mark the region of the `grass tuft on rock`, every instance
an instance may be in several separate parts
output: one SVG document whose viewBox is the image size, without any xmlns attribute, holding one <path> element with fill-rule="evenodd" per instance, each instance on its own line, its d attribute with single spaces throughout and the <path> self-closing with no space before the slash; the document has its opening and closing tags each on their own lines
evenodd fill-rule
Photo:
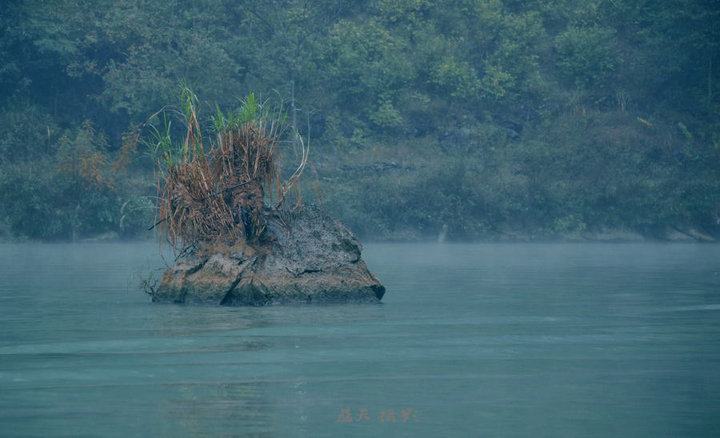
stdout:
<svg viewBox="0 0 720 438">
<path fill-rule="evenodd" d="M 157 173 L 158 206 L 155 226 L 159 234 L 164 236 L 173 248 L 182 252 L 200 245 L 217 242 L 254 244 L 258 242 L 266 227 L 265 211 L 267 202 L 277 207 L 285 200 L 287 194 L 297 182 L 307 162 L 309 148 L 297 133 L 288 128 L 282 106 L 272 106 L 267 103 L 257 102 L 253 94 L 242 100 L 239 108 L 233 112 L 224 113 L 219 108 L 212 120 L 215 133 L 214 140 L 205 145 L 197 110 L 198 100 L 189 88 L 184 88 L 182 94 L 184 107 L 181 116 L 185 129 L 183 143 L 175 144 L 172 140 L 172 123 L 165 111 L 157 112 L 150 120 L 151 138 L 149 142 L 155 160 Z M 294 173 L 286 180 L 282 181 L 279 163 L 281 145 L 290 141 L 298 141 L 302 148 L 300 162 Z"/>
</svg>

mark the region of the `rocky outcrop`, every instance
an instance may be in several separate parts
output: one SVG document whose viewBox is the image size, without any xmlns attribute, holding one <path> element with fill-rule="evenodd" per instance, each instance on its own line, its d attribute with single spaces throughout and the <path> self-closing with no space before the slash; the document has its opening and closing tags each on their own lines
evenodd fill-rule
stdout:
<svg viewBox="0 0 720 438">
<path fill-rule="evenodd" d="M 175 265 L 166 271 L 160 285 L 153 294 L 152 301 L 194 304 L 259 306 L 290 303 L 377 302 L 384 296 L 385 288 L 369 270 L 361 258 L 362 246 L 355 236 L 340 223 L 331 219 L 315 207 L 303 207 L 293 210 L 270 210 L 266 212 L 267 228 L 260 243 L 255 245 L 241 244 L 206 244 L 178 260 Z"/>
</svg>

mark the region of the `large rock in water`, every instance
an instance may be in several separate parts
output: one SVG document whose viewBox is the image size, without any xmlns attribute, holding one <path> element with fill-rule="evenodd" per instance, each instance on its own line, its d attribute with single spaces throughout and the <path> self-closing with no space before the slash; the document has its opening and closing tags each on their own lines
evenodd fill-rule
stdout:
<svg viewBox="0 0 720 438">
<path fill-rule="evenodd" d="M 315 207 L 302 207 L 294 210 L 270 210 L 266 213 L 267 229 L 260 245 L 237 244 L 232 245 L 208 244 L 177 261 L 175 265 L 166 271 L 160 285 L 152 296 L 153 302 L 165 302 L 197 304 L 261 306 L 286 303 L 379 302 L 386 289 L 369 270 L 361 257 L 362 246 L 355 236 L 339 222 L 331 219 Z"/>
</svg>

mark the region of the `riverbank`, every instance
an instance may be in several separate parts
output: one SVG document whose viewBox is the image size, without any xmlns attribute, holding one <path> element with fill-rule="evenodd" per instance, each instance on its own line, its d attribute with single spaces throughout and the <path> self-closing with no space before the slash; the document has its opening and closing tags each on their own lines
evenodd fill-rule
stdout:
<svg viewBox="0 0 720 438">
<path fill-rule="evenodd" d="M 469 239 L 452 238 L 442 229 L 436 234 L 423 234 L 416 230 L 406 230 L 382 236 L 365 235 L 358 236 L 362 242 L 381 243 L 426 243 L 430 242 L 445 243 L 528 243 L 532 242 L 551 243 L 590 243 L 594 242 L 603 243 L 637 243 L 641 242 L 676 243 L 720 243 L 719 237 L 707 234 L 694 228 L 669 227 L 661 232 L 652 234 L 644 234 L 637 231 L 622 229 L 607 229 L 596 231 L 573 232 L 552 234 L 515 230 Z M 157 241 L 157 236 L 151 232 L 139 237 L 124 238 L 113 231 L 94 235 L 82 236 L 74 243 L 90 244 L 97 243 L 144 243 Z M 23 243 L 55 243 L 62 244 L 73 242 L 69 239 L 55 239 L 51 240 L 31 239 L 18 237 L 0 236 L 0 244 Z"/>
</svg>

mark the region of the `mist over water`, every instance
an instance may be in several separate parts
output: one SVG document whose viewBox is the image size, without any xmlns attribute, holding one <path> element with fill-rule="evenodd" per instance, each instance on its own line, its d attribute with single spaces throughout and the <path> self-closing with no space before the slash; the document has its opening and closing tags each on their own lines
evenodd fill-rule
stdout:
<svg viewBox="0 0 720 438">
<path fill-rule="evenodd" d="M 714 437 L 720 432 L 720 246 L 687 244 L 507 244 L 448 245 L 430 244 L 366 244 L 364 259 L 388 289 L 381 305 L 280 306 L 264 308 L 195 307 L 151 304 L 139 286 L 139 275 L 163 266 L 155 244 L 34 245 L 0 245 L 0 436 L 30 437 L 61 436 L 308 436 L 319 437 L 352 436 L 653 437 Z"/>
</svg>

